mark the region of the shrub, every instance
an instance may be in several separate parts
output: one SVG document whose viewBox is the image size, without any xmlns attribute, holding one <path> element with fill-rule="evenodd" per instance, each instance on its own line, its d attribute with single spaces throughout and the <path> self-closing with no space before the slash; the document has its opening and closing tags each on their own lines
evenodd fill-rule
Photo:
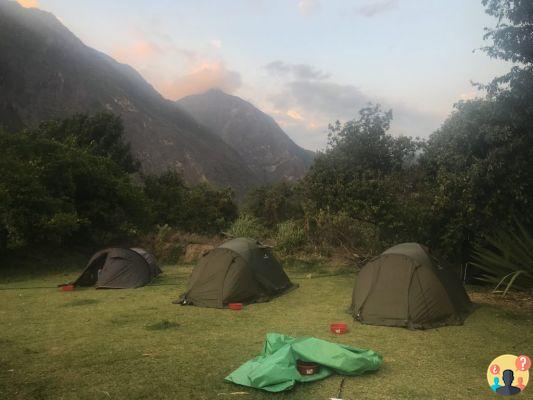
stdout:
<svg viewBox="0 0 533 400">
<path fill-rule="evenodd" d="M 322 249 L 333 248 L 342 248 L 361 257 L 365 257 L 374 254 L 380 250 L 382 246 L 379 240 L 377 227 L 370 223 L 353 219 L 346 212 L 330 213 L 324 210 L 320 210 L 313 215 L 307 217 L 308 234 L 310 241 L 314 246 Z"/>
<path fill-rule="evenodd" d="M 277 230 L 275 238 L 279 249 L 285 252 L 292 252 L 296 250 L 301 249 L 307 242 L 307 238 L 304 230 L 302 226 L 295 221 L 289 220 L 290 221 L 283 222 L 277 225 Z"/>
<path fill-rule="evenodd" d="M 0 169 L 9 173 L 0 174 L 0 241 L 3 249 L 23 248 L 31 244 L 94 243 L 100 244 L 137 234 L 140 229 L 145 227 L 146 207 L 142 189 L 133 184 L 129 176 L 117 163 L 107 156 L 94 154 L 92 149 L 46 137 L 43 133 L 25 132 L 10 134 L 0 132 Z"/>
<path fill-rule="evenodd" d="M 237 208 L 233 200 L 233 192 L 230 188 L 218 189 L 207 184 L 187 185 L 182 177 L 178 172 L 170 170 L 158 176 L 144 176 L 145 194 L 149 201 L 153 219 L 156 224 L 165 224 L 183 231 L 202 233 L 218 233 L 229 225 L 237 216 Z"/>
<path fill-rule="evenodd" d="M 285 182 L 280 182 L 252 189 L 246 195 L 243 205 L 245 212 L 261 220 L 267 227 L 271 228 L 275 227 L 278 223 L 291 219 L 298 219 L 303 217 L 303 212 L 299 188 L 296 184 Z"/>
<path fill-rule="evenodd" d="M 472 264 L 482 270 L 485 274 L 481 279 L 485 281 L 496 285 L 495 292 L 502 286 L 504 296 L 512 286 L 522 289 L 533 288 L 533 236 L 520 224 L 516 222 L 516 228 L 512 230 L 501 231 L 487 238 L 487 243 L 484 245 L 478 244 L 474 246 L 474 252 Z"/>
<path fill-rule="evenodd" d="M 256 239 L 263 238 L 266 236 L 266 230 L 265 228 L 258 219 L 254 217 L 247 214 L 242 214 L 238 219 L 234 221 L 227 232 L 230 236 L 235 237 L 248 237 Z"/>
<path fill-rule="evenodd" d="M 151 242 L 149 246 L 151 251 L 159 262 L 164 263 L 172 263 L 177 262 L 183 253 L 183 247 L 179 240 L 179 236 L 169 225 L 158 225 L 155 233 L 151 238 Z"/>
</svg>

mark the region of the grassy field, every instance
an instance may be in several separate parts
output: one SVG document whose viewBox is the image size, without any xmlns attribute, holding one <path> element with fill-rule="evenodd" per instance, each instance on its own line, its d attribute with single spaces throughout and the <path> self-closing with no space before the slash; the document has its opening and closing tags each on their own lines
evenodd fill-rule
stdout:
<svg viewBox="0 0 533 400">
<path fill-rule="evenodd" d="M 67 281 L 76 275 L 71 266 L 58 265 L 55 272 L 27 276 L 10 273 L 0 278 L 0 399 L 307 399 L 328 399 L 336 396 L 341 379 L 338 375 L 319 382 L 299 385 L 287 393 L 269 394 L 224 382 L 223 378 L 245 361 L 259 354 L 266 332 L 278 332 L 294 336 L 309 335 L 332 341 L 375 350 L 384 356 L 384 364 L 378 373 L 345 379 L 343 399 L 496 399 L 490 392 L 485 379 L 486 368 L 494 357 L 503 353 L 533 355 L 533 313 L 526 307 L 514 307 L 494 300 L 493 296 L 475 292 L 472 297 L 483 304 L 469 317 L 464 326 L 421 331 L 360 325 L 344 313 L 349 304 L 354 274 L 309 277 L 309 271 L 293 266 L 289 272 L 300 288 L 269 303 L 250 305 L 241 312 L 177 306 L 171 303 L 184 289 L 190 266 L 166 266 L 164 275 L 150 286 L 132 290 L 102 290 L 86 289 L 67 293 L 54 289 L 21 289 L 25 287 L 44 287 Z M 330 322 L 348 321 L 350 332 L 336 337 L 327 331 Z"/>
</svg>

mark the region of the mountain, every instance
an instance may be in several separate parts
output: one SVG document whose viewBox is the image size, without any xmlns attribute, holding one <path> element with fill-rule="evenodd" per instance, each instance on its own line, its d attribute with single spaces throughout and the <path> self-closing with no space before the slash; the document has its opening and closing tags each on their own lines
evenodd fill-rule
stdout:
<svg viewBox="0 0 533 400">
<path fill-rule="evenodd" d="M 33 126 L 46 119 L 68 116 L 77 113 L 90 113 L 102 111 L 110 111 L 120 116 L 124 122 L 126 140 L 130 142 L 134 154 L 140 161 L 144 172 L 157 173 L 170 168 L 181 170 L 188 181 L 193 182 L 207 180 L 219 185 L 230 185 L 240 194 L 257 183 L 257 179 L 239 153 L 218 136 L 212 133 L 174 103 L 165 99 L 131 67 L 117 62 L 110 57 L 85 45 L 51 14 L 37 9 L 27 9 L 12 1 L 0 0 L 0 125 L 10 131 Z"/>
<path fill-rule="evenodd" d="M 188 112 L 198 121 L 220 136 L 224 141 L 236 150 L 250 168 L 258 177 L 262 183 L 266 183 L 284 180 L 292 181 L 303 177 L 313 161 L 313 153 L 300 147 L 294 143 L 272 118 L 241 98 L 227 94 L 217 89 L 212 89 L 203 94 L 188 96 L 176 102 L 180 107 Z"/>
</svg>

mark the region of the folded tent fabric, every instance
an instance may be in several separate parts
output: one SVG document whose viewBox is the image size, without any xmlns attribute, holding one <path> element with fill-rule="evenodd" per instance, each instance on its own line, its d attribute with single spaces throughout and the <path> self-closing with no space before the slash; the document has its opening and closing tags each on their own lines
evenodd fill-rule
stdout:
<svg viewBox="0 0 533 400">
<path fill-rule="evenodd" d="M 296 382 L 309 382 L 323 379 L 335 373 L 354 376 L 362 374 L 366 372 L 378 370 L 382 362 L 382 357 L 372 350 L 354 348 L 349 346 L 333 343 L 312 337 L 304 337 L 296 338 L 276 333 L 268 333 L 264 345 L 261 355 L 246 362 L 224 379 L 240 385 L 266 390 L 270 392 L 278 392 L 291 389 Z M 313 375 L 300 375 L 296 366 L 297 360 L 317 363 L 321 366 L 319 372 Z"/>
</svg>

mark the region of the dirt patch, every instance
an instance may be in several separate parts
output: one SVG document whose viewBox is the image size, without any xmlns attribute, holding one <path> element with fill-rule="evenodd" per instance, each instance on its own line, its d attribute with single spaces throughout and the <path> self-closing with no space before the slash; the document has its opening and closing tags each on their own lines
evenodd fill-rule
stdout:
<svg viewBox="0 0 533 400">
<path fill-rule="evenodd" d="M 504 297 L 500 294 L 495 294 L 491 292 L 469 290 L 468 293 L 471 299 L 474 303 L 483 304 L 499 307 L 516 313 L 533 313 L 533 295 L 528 293 L 520 292 L 510 292 Z"/>
<path fill-rule="evenodd" d="M 187 263 L 196 261 L 204 254 L 213 249 L 214 249 L 214 246 L 210 244 L 188 244 L 185 248 L 185 253 L 183 257 L 183 261 Z"/>
</svg>

